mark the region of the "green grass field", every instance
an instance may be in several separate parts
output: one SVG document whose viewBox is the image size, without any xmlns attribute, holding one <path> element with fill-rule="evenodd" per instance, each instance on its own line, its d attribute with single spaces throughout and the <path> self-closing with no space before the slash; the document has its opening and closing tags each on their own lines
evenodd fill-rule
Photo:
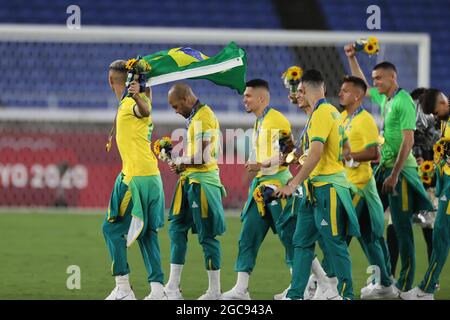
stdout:
<svg viewBox="0 0 450 320">
<path fill-rule="evenodd" d="M 2 277 L 0 288 L 0 299 L 104 299 L 114 287 L 114 279 L 110 274 L 110 261 L 101 231 L 103 215 L 97 214 L 53 213 L 1 213 L 0 218 L 0 232 L 2 239 L 0 247 L 0 273 Z M 274 294 L 283 291 L 290 282 L 290 274 L 283 261 L 284 251 L 277 237 L 270 232 L 261 248 L 256 267 L 250 279 L 250 292 L 253 299 L 271 300 Z M 195 299 L 207 289 L 207 275 L 203 265 L 202 251 L 195 235 L 190 235 L 188 255 L 182 278 L 182 289 L 186 299 Z M 237 252 L 237 243 L 240 227 L 239 217 L 227 216 L 227 233 L 221 237 L 223 253 L 222 278 L 222 290 L 227 290 L 233 287 L 236 277 L 233 267 Z M 142 299 L 149 291 L 145 271 L 137 242 L 130 249 L 129 260 L 131 271 L 130 278 L 137 298 Z M 357 241 L 352 241 L 351 248 L 355 294 L 359 295 L 360 288 L 365 285 L 367 263 Z M 415 226 L 417 257 L 416 284 L 420 281 L 427 267 L 426 251 L 424 241 L 419 227 Z M 66 286 L 68 275 L 66 271 L 69 265 L 78 265 L 81 270 L 81 289 L 68 290 Z M 169 242 L 166 225 L 160 232 L 161 249 L 166 282 L 169 275 Z M 441 276 L 441 288 L 436 294 L 436 299 L 450 299 L 450 268 L 447 262 Z"/>
</svg>

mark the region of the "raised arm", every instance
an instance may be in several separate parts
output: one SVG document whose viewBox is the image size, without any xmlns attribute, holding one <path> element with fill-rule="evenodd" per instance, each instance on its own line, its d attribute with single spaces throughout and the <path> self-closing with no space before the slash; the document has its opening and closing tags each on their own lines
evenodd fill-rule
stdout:
<svg viewBox="0 0 450 320">
<path fill-rule="evenodd" d="M 369 89 L 370 91 L 370 86 L 368 82 L 361 69 L 356 57 L 356 53 L 355 49 L 352 44 L 349 44 L 344 46 L 344 51 L 348 59 L 349 64 L 352 75 L 361 78 L 365 82 L 367 86 L 366 97 L 370 97 Z"/>
</svg>

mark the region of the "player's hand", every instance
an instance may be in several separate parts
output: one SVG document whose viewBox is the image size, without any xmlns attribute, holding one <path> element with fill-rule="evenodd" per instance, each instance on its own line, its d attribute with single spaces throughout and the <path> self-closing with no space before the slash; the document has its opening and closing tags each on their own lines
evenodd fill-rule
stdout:
<svg viewBox="0 0 450 320">
<path fill-rule="evenodd" d="M 286 185 L 281 188 L 274 191 L 274 194 L 276 197 L 283 198 L 290 196 L 293 194 L 296 188 L 293 186 L 289 184 L 287 185 Z"/>
<path fill-rule="evenodd" d="M 398 176 L 395 176 L 391 174 L 390 176 L 386 178 L 383 184 L 382 189 L 382 193 L 386 193 L 385 194 L 389 193 L 393 193 L 398 182 Z"/>
<path fill-rule="evenodd" d="M 128 89 L 128 93 L 132 95 L 133 99 L 137 98 L 138 95 L 140 91 L 140 87 L 138 82 L 134 81 L 132 81 Z"/>
<path fill-rule="evenodd" d="M 416 159 L 417 165 L 420 165 L 418 166 L 422 165 L 422 164 L 424 161 L 425 160 L 421 157 L 417 157 Z"/>
<path fill-rule="evenodd" d="M 252 163 L 251 164 L 248 160 L 245 165 L 245 169 L 246 168 L 248 172 L 255 172 L 260 170 L 261 165 L 256 163 L 257 164 Z"/>
<path fill-rule="evenodd" d="M 353 44 L 348 44 L 344 46 L 344 51 L 347 57 L 352 58 L 355 56 L 356 52 L 355 48 L 354 48 Z"/>
<path fill-rule="evenodd" d="M 289 101 L 294 104 L 297 104 L 297 98 L 295 93 L 290 93 L 288 96 Z"/>
<path fill-rule="evenodd" d="M 172 162 L 172 163 L 169 164 L 169 168 L 172 173 L 177 173 L 177 166 L 178 168 L 177 164 L 176 164 Z"/>
</svg>

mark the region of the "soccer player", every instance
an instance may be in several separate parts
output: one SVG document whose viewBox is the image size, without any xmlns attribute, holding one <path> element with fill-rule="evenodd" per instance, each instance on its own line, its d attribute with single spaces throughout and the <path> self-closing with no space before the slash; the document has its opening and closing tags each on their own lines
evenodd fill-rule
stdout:
<svg viewBox="0 0 450 320">
<path fill-rule="evenodd" d="M 193 233 L 197 233 L 199 242 L 203 249 L 205 267 L 208 274 L 209 286 L 205 294 L 199 297 L 199 300 L 218 300 L 221 294 L 220 281 L 221 253 L 220 242 L 216 237 L 223 234 L 225 230 L 224 210 L 222 204 L 222 198 L 225 194 L 225 189 L 221 183 L 217 161 L 219 150 L 219 123 L 214 113 L 210 107 L 199 100 L 188 85 L 181 83 L 177 83 L 171 87 L 168 93 L 168 102 L 175 112 L 186 118 L 187 140 L 187 145 L 182 157 L 177 157 L 171 165 L 172 172 L 182 172 L 176 186 L 169 214 L 170 225 L 169 234 L 171 241 L 171 255 L 170 276 L 165 288 L 169 300 L 179 300 L 184 299 L 180 290 L 180 284 L 182 269 L 185 263 L 188 232 L 191 228 Z"/>
<path fill-rule="evenodd" d="M 426 88 L 416 88 L 410 93 L 416 106 L 416 130 L 414 133 L 414 145 L 412 149 L 413 154 L 419 166 L 425 161 L 433 161 L 433 147 L 435 143 L 440 137 L 440 133 L 435 127 L 435 121 L 433 115 L 425 115 L 420 105 L 419 100 L 420 96 L 425 92 Z M 421 212 L 419 216 L 425 220 L 418 220 L 416 217 L 412 220 L 417 223 L 418 222 L 422 229 L 423 236 L 426 243 L 427 249 L 428 262 L 430 262 L 432 250 L 432 236 L 435 212 Z M 396 266 L 399 254 L 398 249 L 398 240 L 391 220 L 387 227 L 387 234 L 386 238 L 391 264 L 392 275 L 395 276 Z M 435 202 L 434 195 L 431 194 L 434 184 L 423 184 L 428 193 L 432 198 L 433 203 Z"/>
<path fill-rule="evenodd" d="M 435 153 L 435 163 L 437 159 L 437 180 L 436 195 L 439 199 L 438 209 L 433 231 L 433 249 L 430 261 L 425 276 L 419 286 L 400 294 L 400 298 L 406 300 L 434 300 L 434 295 L 440 274 L 447 258 L 450 246 L 450 161 L 446 153 L 441 160 Z M 450 111 L 448 98 L 441 91 L 431 88 L 426 90 L 420 100 L 421 105 L 425 114 L 432 114 L 438 117 L 441 121 L 442 137 L 450 139 L 450 126 L 449 115 Z"/>
<path fill-rule="evenodd" d="M 164 277 L 161 265 L 160 251 L 157 231 L 164 225 L 164 195 L 162 182 L 156 158 L 152 152 L 150 147 L 153 124 L 151 116 L 151 102 L 145 93 L 139 93 L 139 86 L 138 82 L 132 82 L 128 90 L 131 97 L 127 96 L 120 101 L 116 119 L 116 141 L 122 161 L 122 169 L 116 180 L 103 226 L 103 232 L 112 260 L 112 273 L 115 277 L 116 286 L 106 300 L 132 300 L 136 299 L 129 282 L 129 276 L 130 270 L 127 261 L 127 247 L 137 239 L 143 257 L 151 288 L 151 292 L 145 299 L 155 300 L 166 299 L 163 286 Z M 126 61 L 122 60 L 116 60 L 109 66 L 109 83 L 117 98 L 121 98 L 124 91 L 127 74 Z"/>
<path fill-rule="evenodd" d="M 280 187 L 288 181 L 292 176 L 286 165 L 282 165 L 279 160 L 279 141 L 281 130 L 287 135 L 291 135 L 291 126 L 286 117 L 270 105 L 270 95 L 267 81 L 260 79 L 254 79 L 246 82 L 246 89 L 244 93 L 243 102 L 247 113 L 253 113 L 256 117 L 252 139 L 253 145 L 250 158 L 245 165 L 248 172 L 257 173 L 250 186 L 248 198 L 241 214 L 242 225 L 240 234 L 238 255 L 234 270 L 238 273 L 236 285 L 221 296 L 223 300 L 250 300 L 248 289 L 249 277 L 255 266 L 259 249 L 269 229 L 278 234 L 285 248 L 286 263 L 291 266 L 293 250 L 292 245 L 292 234 L 285 234 L 290 231 L 294 232 L 295 220 L 282 215 L 286 200 L 275 199 L 266 205 L 261 198 L 261 202 L 254 198 L 255 190 L 261 186 L 270 185 Z M 283 233 L 280 224 L 284 224 Z"/>
<path fill-rule="evenodd" d="M 416 161 L 411 151 L 414 143 L 414 131 L 416 127 L 416 115 L 414 102 L 408 92 L 400 88 L 397 82 L 397 69 L 391 62 L 381 62 L 372 69 L 373 88 L 368 87 L 366 94 L 376 104 L 380 106 L 383 120 L 382 133 L 384 141 L 381 148 L 381 160 L 375 171 L 375 177 L 379 191 L 380 197 L 387 199 L 391 213 L 392 220 L 398 239 L 401 262 L 401 270 L 396 285 L 399 290 L 404 291 L 410 290 L 413 282 L 415 270 L 415 248 L 413 235 L 412 222 L 413 213 L 425 210 L 428 211 L 435 210 L 418 176 Z M 344 50 L 349 62 L 352 74 L 362 79 L 368 84 L 357 61 L 353 45 L 345 45 Z"/>
<path fill-rule="evenodd" d="M 280 197 L 290 196 L 304 184 L 307 191 L 307 200 L 313 209 L 308 211 L 300 212 L 294 237 L 299 239 L 295 246 L 291 288 L 287 295 L 287 299 L 303 299 L 304 291 L 306 287 L 314 255 L 315 242 L 322 237 L 326 249 L 324 253 L 331 263 L 339 281 L 338 288 L 334 295 L 326 298 L 339 300 L 353 298 L 353 292 L 351 262 L 346 241 L 347 236 L 360 236 L 359 227 L 350 192 L 350 186 L 346 178 L 343 165 L 344 133 L 341 116 L 337 109 L 326 101 L 324 79 L 319 71 L 312 69 L 304 73 L 298 88 L 298 96 L 304 98 L 313 109 L 308 111 L 309 118 L 306 127 L 306 139 L 308 154 L 301 169 L 291 181 L 275 193 Z"/>
<path fill-rule="evenodd" d="M 371 114 L 364 109 L 362 103 L 367 87 L 362 79 L 352 76 L 346 76 L 339 92 L 340 104 L 346 109 L 341 113 L 345 131 L 350 143 L 351 152 L 347 157 L 345 164 L 347 179 L 359 189 L 353 196 L 353 203 L 355 207 L 360 227 L 361 235 L 358 239 L 365 254 L 370 264 L 379 267 L 380 281 L 362 289 L 361 294 L 361 299 L 384 298 L 394 298 L 398 295 L 390 277 L 391 275 L 389 253 L 383 237 L 384 227 L 384 209 L 377 191 L 376 185 L 370 161 L 379 159 L 378 143 L 379 135 L 377 125 Z"/>
<path fill-rule="evenodd" d="M 333 268 L 329 262 L 328 254 L 324 254 L 323 265 L 323 269 L 317 257 L 314 258 L 311 267 L 311 275 L 304 293 L 303 300 L 325 300 L 336 295 L 336 288 L 338 281 L 334 273 Z M 296 223 L 302 223 L 302 218 L 306 216 L 305 211 L 310 211 L 309 215 L 311 217 L 313 208 L 307 200 L 307 189 L 303 183 L 301 194 L 295 194 L 287 199 L 287 203 L 284 210 L 291 214 L 296 220 Z M 299 158 L 304 157 L 308 154 L 308 150 L 304 150 L 309 146 L 306 142 L 306 125 L 297 140 L 294 156 L 290 163 L 291 166 L 298 166 L 297 169 L 300 169 L 302 165 L 299 161 Z M 312 107 L 305 101 L 304 95 L 295 93 L 291 93 L 288 97 L 291 102 L 297 104 L 298 107 L 308 115 L 312 113 Z M 290 287 L 290 285 L 283 293 L 274 296 L 274 300 L 284 300 Z M 294 248 L 301 241 L 301 237 L 296 233 L 294 228 L 295 235 L 292 240 Z M 320 236 L 318 242 L 319 246 L 323 252 L 327 252 L 324 243 Z M 302 215 L 300 219 L 296 217 L 300 215 Z"/>
</svg>

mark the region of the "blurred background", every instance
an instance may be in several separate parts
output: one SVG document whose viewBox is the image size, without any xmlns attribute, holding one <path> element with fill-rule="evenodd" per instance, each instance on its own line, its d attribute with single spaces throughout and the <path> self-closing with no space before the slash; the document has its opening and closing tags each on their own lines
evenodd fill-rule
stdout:
<svg viewBox="0 0 450 320">
<path fill-rule="evenodd" d="M 400 87 L 410 91 L 419 86 L 431 86 L 450 92 L 450 47 L 449 22 L 450 4 L 448 0 L 393 1 L 359 0 L 246 0 L 207 0 L 124 1 L 90 0 L 67 1 L 27 0 L 10 1 L 0 0 L 0 175 L 0 207 L 7 208 L 63 207 L 105 210 L 114 180 L 121 168 L 120 159 L 115 144 L 108 154 L 104 148 L 118 104 L 108 85 L 107 68 L 111 61 L 145 55 L 178 46 L 190 46 L 210 56 L 217 54 L 229 41 L 234 41 L 247 52 L 247 79 L 262 78 L 270 82 L 272 105 L 287 115 L 298 134 L 306 118 L 288 100 L 280 75 L 291 65 L 298 65 L 305 69 L 316 68 L 325 74 L 328 99 L 336 105 L 341 78 L 350 71 L 342 49 L 344 44 L 372 34 L 379 37 L 381 49 L 378 55 L 370 57 L 360 53 L 358 57 L 368 79 L 372 67 L 380 61 L 389 60 L 398 66 Z M 255 119 L 244 112 L 241 96 L 229 88 L 216 86 L 205 80 L 188 80 L 191 86 L 202 101 L 212 106 L 218 115 L 223 131 L 228 128 L 251 128 Z M 167 103 L 168 84 L 153 87 L 154 140 L 184 126 L 184 120 L 174 114 Z M 230 193 L 223 203 L 228 208 L 241 208 L 245 202 L 249 181 L 242 164 L 221 164 L 222 181 Z M 371 4 L 380 7 L 381 30 L 368 30 L 366 22 L 370 15 L 366 10 Z M 176 176 L 169 173 L 166 164 L 161 163 L 167 206 L 171 199 Z M 66 24 L 73 11 L 66 11 L 71 4 L 79 7 L 81 29 L 69 29 Z M 248 151 L 248 143 L 235 143 L 233 153 L 235 158 L 244 158 Z M 366 108 L 377 117 L 378 109 L 367 103 Z"/>
</svg>

